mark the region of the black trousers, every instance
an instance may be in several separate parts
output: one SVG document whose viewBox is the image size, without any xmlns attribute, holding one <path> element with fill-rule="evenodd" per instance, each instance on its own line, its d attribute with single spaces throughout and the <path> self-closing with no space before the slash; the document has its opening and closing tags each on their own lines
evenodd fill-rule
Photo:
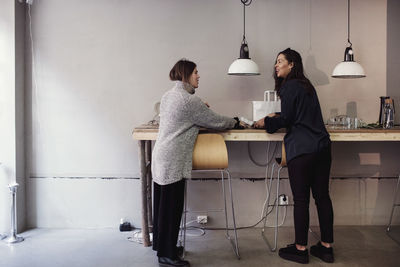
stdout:
<svg viewBox="0 0 400 267">
<path fill-rule="evenodd" d="M 185 179 L 179 180 L 181 181 L 166 185 L 158 185 L 157 183 L 153 183 L 154 187 L 153 234 L 153 250 L 157 251 L 157 257 L 167 257 L 171 259 L 177 259 L 177 251 L 176 247 L 177 241 L 183 209 L 184 197 Z"/>
<path fill-rule="evenodd" d="M 294 200 L 294 213 L 295 235 L 295 243 L 306 246 L 308 241 L 309 213 L 310 190 L 311 188 L 317 209 L 321 235 L 321 241 L 328 243 L 333 243 L 333 212 L 332 203 L 329 194 L 329 181 L 331 162 L 331 145 L 319 152 L 299 156 L 293 159 L 288 162 L 288 168 L 290 184 Z"/>
</svg>

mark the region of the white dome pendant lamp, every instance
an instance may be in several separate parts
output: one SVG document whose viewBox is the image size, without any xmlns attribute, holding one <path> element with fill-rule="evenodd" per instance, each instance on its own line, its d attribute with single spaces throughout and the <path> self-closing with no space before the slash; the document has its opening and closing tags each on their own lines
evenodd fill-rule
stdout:
<svg viewBox="0 0 400 267">
<path fill-rule="evenodd" d="M 236 59 L 230 66 L 228 72 L 229 75 L 245 76 L 260 75 L 259 69 L 257 64 L 249 58 L 249 50 L 247 42 L 245 36 L 245 7 L 250 5 L 252 1 L 253 0 L 241 0 L 241 1 L 243 5 L 243 21 L 244 29 L 243 38 L 240 50 L 240 58 Z"/>
<path fill-rule="evenodd" d="M 358 63 L 354 60 L 354 53 L 352 48 L 352 44 L 350 41 L 350 0 L 348 0 L 348 36 L 347 40 L 349 45 L 345 50 L 344 57 L 344 61 L 337 64 L 333 71 L 332 76 L 334 78 L 350 79 L 355 78 L 361 78 L 366 77 L 363 67 Z"/>
</svg>

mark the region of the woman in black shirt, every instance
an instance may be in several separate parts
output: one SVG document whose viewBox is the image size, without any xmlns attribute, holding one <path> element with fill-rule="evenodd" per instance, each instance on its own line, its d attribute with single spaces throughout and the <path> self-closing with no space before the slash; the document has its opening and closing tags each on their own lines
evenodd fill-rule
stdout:
<svg viewBox="0 0 400 267">
<path fill-rule="evenodd" d="M 279 250 L 279 255 L 285 259 L 302 263 L 308 263 L 308 252 L 307 248 L 309 221 L 309 212 L 310 190 L 311 189 L 317 208 L 321 234 L 321 241 L 310 249 L 311 254 L 327 262 L 333 262 L 333 250 L 331 246 L 333 242 L 333 210 L 329 192 L 329 179 L 331 163 L 331 142 L 323 121 L 320 105 L 315 89 L 311 83 L 304 75 L 302 60 L 299 53 L 289 48 L 278 54 L 275 65 L 275 88 L 281 100 L 281 113 L 270 114 L 255 123 L 256 128 L 265 128 L 268 133 L 273 133 L 282 128 L 286 128 L 286 134 L 284 140 L 290 185 L 292 189 L 294 204 L 295 243 Z"/>
</svg>

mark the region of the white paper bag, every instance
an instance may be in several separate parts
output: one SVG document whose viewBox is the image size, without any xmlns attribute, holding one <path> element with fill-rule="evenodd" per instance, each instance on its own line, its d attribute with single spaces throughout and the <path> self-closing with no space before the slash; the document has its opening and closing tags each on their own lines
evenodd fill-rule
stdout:
<svg viewBox="0 0 400 267">
<path fill-rule="evenodd" d="M 281 110 L 281 101 L 278 99 L 276 91 L 268 91 L 268 90 L 264 92 L 264 101 L 252 101 L 253 103 L 253 119 L 255 122 L 271 113 L 280 112 Z M 272 94 L 275 96 L 271 99 L 270 95 Z"/>
</svg>

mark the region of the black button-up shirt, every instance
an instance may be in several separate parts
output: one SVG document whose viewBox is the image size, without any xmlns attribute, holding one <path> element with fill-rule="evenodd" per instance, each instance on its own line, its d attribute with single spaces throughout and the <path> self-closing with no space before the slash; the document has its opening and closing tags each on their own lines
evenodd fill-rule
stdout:
<svg viewBox="0 0 400 267">
<path fill-rule="evenodd" d="M 288 80 L 282 87 L 280 92 L 281 104 L 281 111 L 280 116 L 265 118 L 265 125 L 267 133 L 273 133 L 282 128 L 286 128 L 287 132 L 284 138 L 286 157 L 288 162 L 292 159 L 301 155 L 320 151 L 328 146 L 331 142 L 327 131 L 325 127 L 318 98 L 314 87 L 311 92 L 308 92 L 302 83 L 298 80 Z"/>
</svg>

